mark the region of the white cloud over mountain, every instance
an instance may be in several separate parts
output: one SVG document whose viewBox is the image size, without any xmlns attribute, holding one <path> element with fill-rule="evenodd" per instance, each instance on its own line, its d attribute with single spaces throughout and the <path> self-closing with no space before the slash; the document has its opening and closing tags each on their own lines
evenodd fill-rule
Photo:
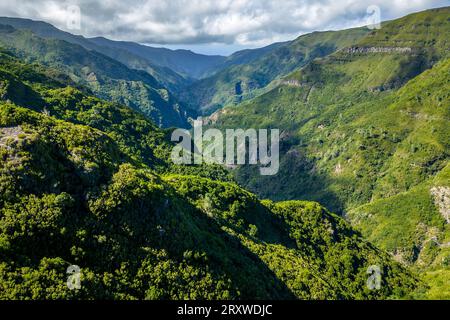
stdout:
<svg viewBox="0 0 450 320">
<path fill-rule="evenodd" d="M 370 0 L 366 1 L 346 0 L 321 0 L 317 1 L 307 0 L 192 0 L 140 0 L 134 1 L 108 0 L 98 1 L 86 0 L 53 1 L 47 0 L 0 0 L 0 15 L 29 18 L 47 21 L 64 30 L 89 36 L 103 36 L 115 39 L 166 45 L 193 45 L 217 43 L 222 45 L 251 47 L 264 45 L 277 41 L 292 39 L 301 34 L 316 30 L 335 29 L 365 25 L 367 18 L 367 8 L 372 5 L 379 6 L 382 20 L 392 19 L 409 13 L 429 8 L 450 5 L 450 1 L 434 0 Z M 70 30 L 70 21 L 74 18 L 72 9 L 74 5 L 79 7 L 81 12 L 81 30 Z"/>
</svg>

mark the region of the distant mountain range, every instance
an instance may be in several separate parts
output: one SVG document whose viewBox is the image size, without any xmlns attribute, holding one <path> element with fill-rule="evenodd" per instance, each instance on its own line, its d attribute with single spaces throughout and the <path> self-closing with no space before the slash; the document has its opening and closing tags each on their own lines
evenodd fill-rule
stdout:
<svg viewBox="0 0 450 320">
<path fill-rule="evenodd" d="M 165 132 L 140 113 L 120 104 L 107 102 L 73 87 L 70 80 L 41 65 L 26 63 L 2 49 L 0 57 L 0 299 L 70 300 L 113 299 L 119 300 L 192 299 L 384 299 L 412 296 L 425 285 L 418 277 L 361 237 L 343 218 L 331 213 L 317 203 L 304 201 L 279 202 L 262 201 L 236 184 L 225 169 L 218 165 L 182 166 L 173 164 L 170 158 L 172 145 Z M 367 269 L 374 264 L 386 273 L 381 290 L 369 290 L 366 284 Z M 68 267 L 80 269 L 80 288 L 73 291 L 68 285 Z M 92 52 L 84 60 L 90 64 Z M 58 41 L 54 42 L 58 48 L 65 46 Z M 18 31 L 9 29 L 15 37 Z"/>
<path fill-rule="evenodd" d="M 421 12 L 383 23 L 379 29 L 358 28 L 338 31 L 316 32 L 258 49 L 240 51 L 228 57 L 200 55 L 186 50 L 173 50 L 99 38 L 90 39 L 64 32 L 44 22 L 13 18 L 0 18 L 0 279 L 0 297 L 73 298 L 57 278 L 67 261 L 86 264 L 86 286 L 80 298 L 197 299 L 280 299 L 325 299 L 450 298 L 450 66 L 450 6 Z M 170 161 L 171 144 L 166 127 L 190 128 L 191 119 L 201 115 L 207 127 L 223 130 L 234 128 L 280 128 L 280 170 L 276 176 L 261 176 L 256 167 L 243 165 L 232 169 L 221 165 L 177 166 Z M 384 274 L 380 291 L 369 290 L 366 285 L 367 267 L 379 264 Z M 55 290 L 53 297 L 42 287 L 47 283 Z"/>
<path fill-rule="evenodd" d="M 272 45 L 265 48 L 239 51 L 229 57 L 200 55 L 187 50 L 171 50 L 163 48 L 155 48 L 131 42 L 115 41 L 100 37 L 94 38 L 87 38 L 62 31 L 47 23 L 27 19 L 0 17 L 0 25 L 13 27 L 16 31 L 3 27 L 2 31 L 5 36 L 0 42 L 5 46 L 28 58 L 55 68 L 62 68 L 69 69 L 75 80 L 92 89 L 94 93 L 103 98 L 113 101 L 124 103 L 148 115 L 158 124 L 165 127 L 172 126 L 187 127 L 189 119 L 197 114 L 197 106 L 192 103 L 186 103 L 180 100 L 191 90 L 189 86 L 198 79 L 236 65 L 242 65 L 253 61 L 283 45 L 282 43 Z M 95 55 L 95 60 L 105 60 L 94 62 L 68 60 L 56 62 L 53 58 L 59 54 L 69 57 L 69 49 L 78 52 L 78 57 L 84 60 Z M 98 85 L 94 78 L 107 82 L 107 84 Z M 162 89 L 165 93 L 161 95 L 157 91 Z M 38 46 L 40 50 L 36 52 L 34 46 Z M 66 53 L 56 53 L 57 49 Z M 137 71 L 142 71 L 148 74 L 147 76 Z M 121 88 L 116 91 L 115 86 Z"/>
<path fill-rule="evenodd" d="M 188 81 L 203 78 L 229 66 L 248 63 L 281 45 L 282 44 L 275 44 L 259 49 L 255 49 L 243 50 L 235 53 L 228 57 L 218 55 L 213 56 L 198 54 L 188 50 L 172 50 L 164 48 L 157 48 L 132 42 L 110 40 L 103 37 L 87 38 L 60 30 L 50 24 L 45 22 L 19 18 L 0 17 L 0 24 L 10 25 L 17 29 L 28 29 L 38 36 L 44 38 L 57 39 L 80 45 L 87 49 L 97 51 L 121 62 L 132 68 L 138 69 L 155 68 L 154 73 L 162 72 L 163 77 L 159 80 L 166 80 L 167 75 L 164 72 L 174 71 L 180 75 Z M 178 79 L 182 85 L 184 80 Z"/>
</svg>

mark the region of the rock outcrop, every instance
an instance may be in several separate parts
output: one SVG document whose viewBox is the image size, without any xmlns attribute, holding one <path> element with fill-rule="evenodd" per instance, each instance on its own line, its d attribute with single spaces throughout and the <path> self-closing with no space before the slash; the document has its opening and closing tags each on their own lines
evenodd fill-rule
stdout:
<svg viewBox="0 0 450 320">
<path fill-rule="evenodd" d="M 433 187 L 430 191 L 434 198 L 434 201 L 444 219 L 445 219 L 447 223 L 450 223 L 450 187 L 447 187 L 441 186 L 439 187 Z"/>
</svg>

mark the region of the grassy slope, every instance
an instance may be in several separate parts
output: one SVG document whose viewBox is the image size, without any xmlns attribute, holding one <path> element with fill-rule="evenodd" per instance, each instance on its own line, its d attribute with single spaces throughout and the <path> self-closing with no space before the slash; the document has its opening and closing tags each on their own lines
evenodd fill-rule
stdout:
<svg viewBox="0 0 450 320">
<path fill-rule="evenodd" d="M 371 241 L 378 244 L 382 248 L 395 254 L 396 259 L 406 264 L 415 263 L 415 269 L 422 273 L 432 289 L 427 292 L 423 293 L 418 297 L 436 299 L 450 299 L 449 283 L 450 271 L 450 225 L 444 219 L 435 203 L 434 197 L 430 191 L 437 187 L 450 187 L 450 163 L 439 174 L 406 192 L 384 199 L 379 199 L 350 211 L 348 216 L 354 226 L 362 232 Z"/>
<path fill-rule="evenodd" d="M 189 83 L 185 78 L 163 64 L 158 64 L 163 58 L 166 53 L 170 53 L 173 51 L 151 48 L 148 49 L 156 51 L 153 59 L 146 59 L 132 52 L 131 48 L 146 48 L 148 47 L 133 43 L 116 42 L 102 38 L 89 39 L 60 30 L 50 24 L 40 21 L 34 21 L 29 19 L 0 17 L 0 24 L 10 25 L 17 29 L 25 29 L 30 30 L 35 34 L 40 37 L 48 39 L 57 39 L 81 46 L 89 50 L 94 50 L 120 62 L 132 69 L 144 70 L 149 73 L 162 84 L 170 90 L 175 91 L 181 87 Z"/>
<path fill-rule="evenodd" d="M 181 98 L 195 108 L 204 113 L 209 114 L 225 105 L 232 104 L 251 98 L 260 93 L 262 89 L 275 79 L 287 74 L 317 57 L 322 57 L 349 45 L 359 39 L 368 32 L 363 29 L 354 29 L 338 32 L 317 32 L 302 36 L 295 40 L 281 45 L 265 54 L 259 58 L 246 64 L 233 65 L 212 76 L 195 83 L 191 86 L 187 87 Z"/>
<path fill-rule="evenodd" d="M 8 49 L 13 50 L 24 58 L 31 62 L 38 62 L 61 71 L 68 75 L 77 83 L 87 87 L 98 96 L 104 99 L 125 104 L 139 111 L 153 119 L 158 125 L 166 127 L 171 126 L 186 127 L 188 114 L 184 108 L 173 98 L 172 94 L 147 72 L 130 69 L 119 62 L 97 52 L 88 50 L 78 45 L 55 39 L 43 39 L 26 30 L 15 30 L 8 26 L 2 26 L 0 34 L 0 44 Z"/>
<path fill-rule="evenodd" d="M 450 118 L 450 61 L 448 57 L 449 7 L 415 14 L 384 24 L 382 29 L 374 32 L 353 46 L 361 48 L 376 47 L 411 47 L 412 53 L 353 53 L 343 50 L 326 58 L 315 61 L 285 78 L 296 81 L 297 85 L 281 85 L 254 100 L 222 111 L 215 125 L 224 128 L 280 128 L 282 132 L 281 149 L 283 153 L 280 172 L 276 177 L 260 177 L 253 168 L 241 167 L 236 173 L 238 181 L 261 196 L 276 199 L 314 199 L 335 210 L 349 211 L 348 216 L 370 239 L 408 264 L 415 263 L 420 269 L 435 270 L 427 276 L 434 285 L 445 287 L 448 276 L 448 248 L 428 248 L 428 240 L 435 236 L 443 243 L 448 242 L 448 227 L 437 210 L 430 192 L 437 176 L 447 177 L 441 185 L 448 186 L 448 176 L 443 169 L 449 164 Z M 429 295 L 436 297 L 436 287 Z M 441 296 L 448 297 L 448 291 Z"/>
<path fill-rule="evenodd" d="M 217 55 L 213 56 L 200 54 L 195 53 L 189 50 L 185 50 L 181 49 L 177 50 L 172 50 L 164 48 L 155 48 L 131 42 L 121 41 L 113 41 L 102 37 L 88 39 L 89 41 L 106 48 L 114 50 L 122 50 L 142 58 L 151 63 L 174 71 L 181 75 L 187 79 L 196 79 L 201 78 L 203 74 L 209 70 L 213 70 L 221 65 L 226 59 L 226 57 Z"/>
<path fill-rule="evenodd" d="M 105 298 L 110 299 L 209 299 L 355 298 L 359 299 L 404 297 L 420 284 L 417 278 L 383 252 L 364 240 L 341 218 L 329 212 L 316 203 L 306 202 L 273 203 L 259 201 L 255 196 L 231 182 L 214 181 L 205 177 L 209 175 L 219 178 L 222 173 L 213 168 L 186 168 L 183 176 L 175 173 L 181 171 L 169 165 L 166 158 L 170 149 L 163 133 L 142 116 L 125 107 L 97 99 L 56 80 L 53 72 L 24 64 L 3 52 L 0 57 L 0 298 L 67 299 Z M 82 290 L 68 291 L 66 269 L 71 263 L 82 267 Z M 366 286 L 367 266 L 379 265 L 383 273 L 381 290 L 369 291 Z"/>
<path fill-rule="evenodd" d="M 201 75 L 200 79 L 208 78 L 228 67 L 240 65 L 249 64 L 255 61 L 273 51 L 286 45 L 289 42 L 278 42 L 264 47 L 253 49 L 246 49 L 238 51 L 225 58 L 223 62 L 208 69 Z"/>
</svg>

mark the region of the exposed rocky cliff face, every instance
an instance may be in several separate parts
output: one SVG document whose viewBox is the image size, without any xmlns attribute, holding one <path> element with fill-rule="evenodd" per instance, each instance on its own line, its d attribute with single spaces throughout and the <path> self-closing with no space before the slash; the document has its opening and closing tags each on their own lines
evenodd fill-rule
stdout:
<svg viewBox="0 0 450 320">
<path fill-rule="evenodd" d="M 445 187 L 441 186 L 443 187 L 435 187 L 430 190 L 430 191 L 434 198 L 435 203 L 444 219 L 445 219 L 447 223 L 450 223 L 450 187 Z"/>
</svg>

